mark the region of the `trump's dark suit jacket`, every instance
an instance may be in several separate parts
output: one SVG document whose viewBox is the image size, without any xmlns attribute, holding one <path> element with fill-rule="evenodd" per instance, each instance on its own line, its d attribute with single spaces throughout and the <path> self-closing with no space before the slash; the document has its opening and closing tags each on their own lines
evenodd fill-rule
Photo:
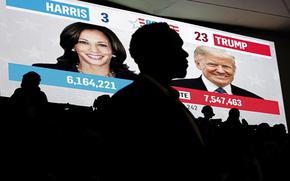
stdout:
<svg viewBox="0 0 290 181">
<path fill-rule="evenodd" d="M 191 79 L 180 79 L 172 81 L 172 86 L 188 88 L 196 89 L 201 90 L 207 91 L 206 87 L 203 81 L 202 80 L 201 75 L 200 77 Z M 236 86 L 231 84 L 232 94 L 235 95 L 247 97 L 263 99 L 263 98 L 251 92 Z"/>
</svg>

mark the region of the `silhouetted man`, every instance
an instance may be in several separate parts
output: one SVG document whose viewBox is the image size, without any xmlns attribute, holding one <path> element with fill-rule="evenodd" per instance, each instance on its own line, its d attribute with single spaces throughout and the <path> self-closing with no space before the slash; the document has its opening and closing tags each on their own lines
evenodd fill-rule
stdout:
<svg viewBox="0 0 290 181">
<path fill-rule="evenodd" d="M 46 94 L 40 89 L 39 85 L 41 81 L 41 78 L 39 74 L 35 72 L 31 71 L 29 72 L 24 74 L 22 79 L 21 86 L 20 88 L 17 88 L 11 96 L 10 99 L 13 106 L 16 110 L 17 114 L 21 114 L 27 118 L 34 118 L 39 115 L 36 114 L 41 114 L 43 110 L 48 102 Z"/>
<path fill-rule="evenodd" d="M 138 29 L 132 36 L 129 52 L 139 67 L 140 73 L 133 83 L 122 89 L 113 95 L 108 109 L 104 113 L 106 117 L 105 121 L 107 126 L 104 130 L 104 142 L 105 146 L 104 167 L 105 169 L 104 180 L 180 180 L 204 180 L 205 176 L 201 174 L 207 172 L 203 164 L 207 164 L 203 158 L 203 140 L 193 117 L 180 101 L 178 92 L 170 87 L 171 80 L 174 78 L 183 78 L 186 74 L 188 53 L 182 48 L 183 42 L 179 35 L 174 31 L 165 23 L 152 23 L 154 24 L 145 25 Z"/>
<path fill-rule="evenodd" d="M 98 96 L 95 100 L 94 100 L 92 108 L 93 108 L 93 111 L 97 111 L 98 109 L 102 109 L 103 107 L 107 105 L 110 100 L 110 96 L 106 94 Z"/>
<path fill-rule="evenodd" d="M 12 108 L 10 117 L 11 125 L 10 134 L 9 141 L 12 143 L 7 147 L 10 152 L 6 156 L 10 159 L 8 164 L 12 164 L 11 168 L 8 166 L 13 172 L 11 179 L 16 180 L 28 179 L 31 180 L 39 180 L 39 176 L 37 173 L 44 172 L 47 165 L 46 159 L 48 156 L 46 149 L 47 140 L 46 129 L 48 125 L 46 121 L 46 114 L 45 114 L 48 103 L 47 96 L 39 87 L 41 80 L 40 75 L 33 71 L 31 71 L 24 74 L 21 83 L 21 87 L 16 89 L 10 98 Z"/>
</svg>

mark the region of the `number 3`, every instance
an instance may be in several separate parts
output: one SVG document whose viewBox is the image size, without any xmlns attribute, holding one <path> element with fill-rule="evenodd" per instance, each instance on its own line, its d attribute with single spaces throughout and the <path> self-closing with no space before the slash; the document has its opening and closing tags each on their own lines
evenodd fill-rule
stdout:
<svg viewBox="0 0 290 181">
<path fill-rule="evenodd" d="M 104 17 L 100 20 L 106 23 L 110 22 L 109 21 L 109 15 L 108 14 L 103 12 L 102 14 L 101 12 L 101 16 Z"/>
</svg>

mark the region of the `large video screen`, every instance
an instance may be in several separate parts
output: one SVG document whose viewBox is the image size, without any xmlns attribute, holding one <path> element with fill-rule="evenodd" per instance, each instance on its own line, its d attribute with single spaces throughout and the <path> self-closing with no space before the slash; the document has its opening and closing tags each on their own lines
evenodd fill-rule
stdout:
<svg viewBox="0 0 290 181">
<path fill-rule="evenodd" d="M 117 91 L 132 82 L 130 76 L 122 76 L 118 69 L 112 71 L 110 67 L 115 61 L 115 68 L 121 64 L 125 70 L 139 74 L 138 67 L 130 56 L 128 49 L 131 36 L 138 28 L 146 24 L 157 22 L 167 22 L 173 30 L 177 31 L 184 42 L 184 48 L 189 54 L 188 60 L 189 64 L 186 77 L 182 79 L 174 80 L 173 87 L 180 91 L 180 99 L 196 118 L 202 115 L 201 110 L 204 105 L 211 105 L 215 113 L 215 118 L 227 119 L 229 108 L 238 108 L 241 112 L 241 117 L 247 120 L 249 124 L 259 124 L 265 122 L 271 125 L 283 123 L 286 127 L 286 121 L 276 55 L 274 42 L 241 35 L 163 18 L 79 1 L 57 0 L 5 0 L 0 2 L 0 36 L 1 40 L 0 51 L 0 96 L 10 97 L 15 89 L 19 87 L 23 74 L 33 70 L 41 76 L 41 88 L 47 95 L 49 102 L 60 103 L 68 103 L 83 106 L 92 106 L 94 100 L 99 96 L 105 94 L 113 95 Z M 222 94 L 213 90 L 218 87 L 217 82 L 229 82 L 224 88 L 227 93 Z M 205 53 L 212 51 L 216 54 L 226 54 L 221 60 Z M 209 57 L 205 62 L 198 60 L 202 58 Z M 87 53 L 89 49 L 93 51 L 102 53 Z M 232 60 L 226 60 L 228 56 Z M 99 31 L 89 31 L 95 29 Z"/>
</svg>

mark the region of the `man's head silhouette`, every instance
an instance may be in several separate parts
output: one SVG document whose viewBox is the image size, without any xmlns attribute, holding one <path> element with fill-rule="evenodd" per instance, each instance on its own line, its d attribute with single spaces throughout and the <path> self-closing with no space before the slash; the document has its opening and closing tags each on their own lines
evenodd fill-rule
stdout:
<svg viewBox="0 0 290 181">
<path fill-rule="evenodd" d="M 228 116 L 229 118 L 234 119 L 239 119 L 240 115 L 240 113 L 239 109 L 235 108 L 231 108 L 229 111 Z"/>
<path fill-rule="evenodd" d="M 203 107 L 201 111 L 203 113 L 205 118 L 209 118 L 209 119 L 213 117 L 215 115 L 213 111 L 213 108 L 211 106 L 207 105 Z"/>
<path fill-rule="evenodd" d="M 31 71 L 23 75 L 22 81 L 21 83 L 21 87 L 24 88 L 38 88 L 39 85 L 41 81 L 41 78 L 39 74 L 33 71 Z"/>
<path fill-rule="evenodd" d="M 132 36 L 129 50 L 132 57 L 138 65 L 140 72 L 150 75 L 155 78 L 169 81 L 174 78 L 183 78 L 186 74 L 186 70 L 188 66 L 188 62 L 186 58 L 188 57 L 188 53 L 182 48 L 183 42 L 178 33 L 171 29 L 168 24 L 164 23 L 154 23 L 145 25 L 137 30 Z"/>
</svg>

